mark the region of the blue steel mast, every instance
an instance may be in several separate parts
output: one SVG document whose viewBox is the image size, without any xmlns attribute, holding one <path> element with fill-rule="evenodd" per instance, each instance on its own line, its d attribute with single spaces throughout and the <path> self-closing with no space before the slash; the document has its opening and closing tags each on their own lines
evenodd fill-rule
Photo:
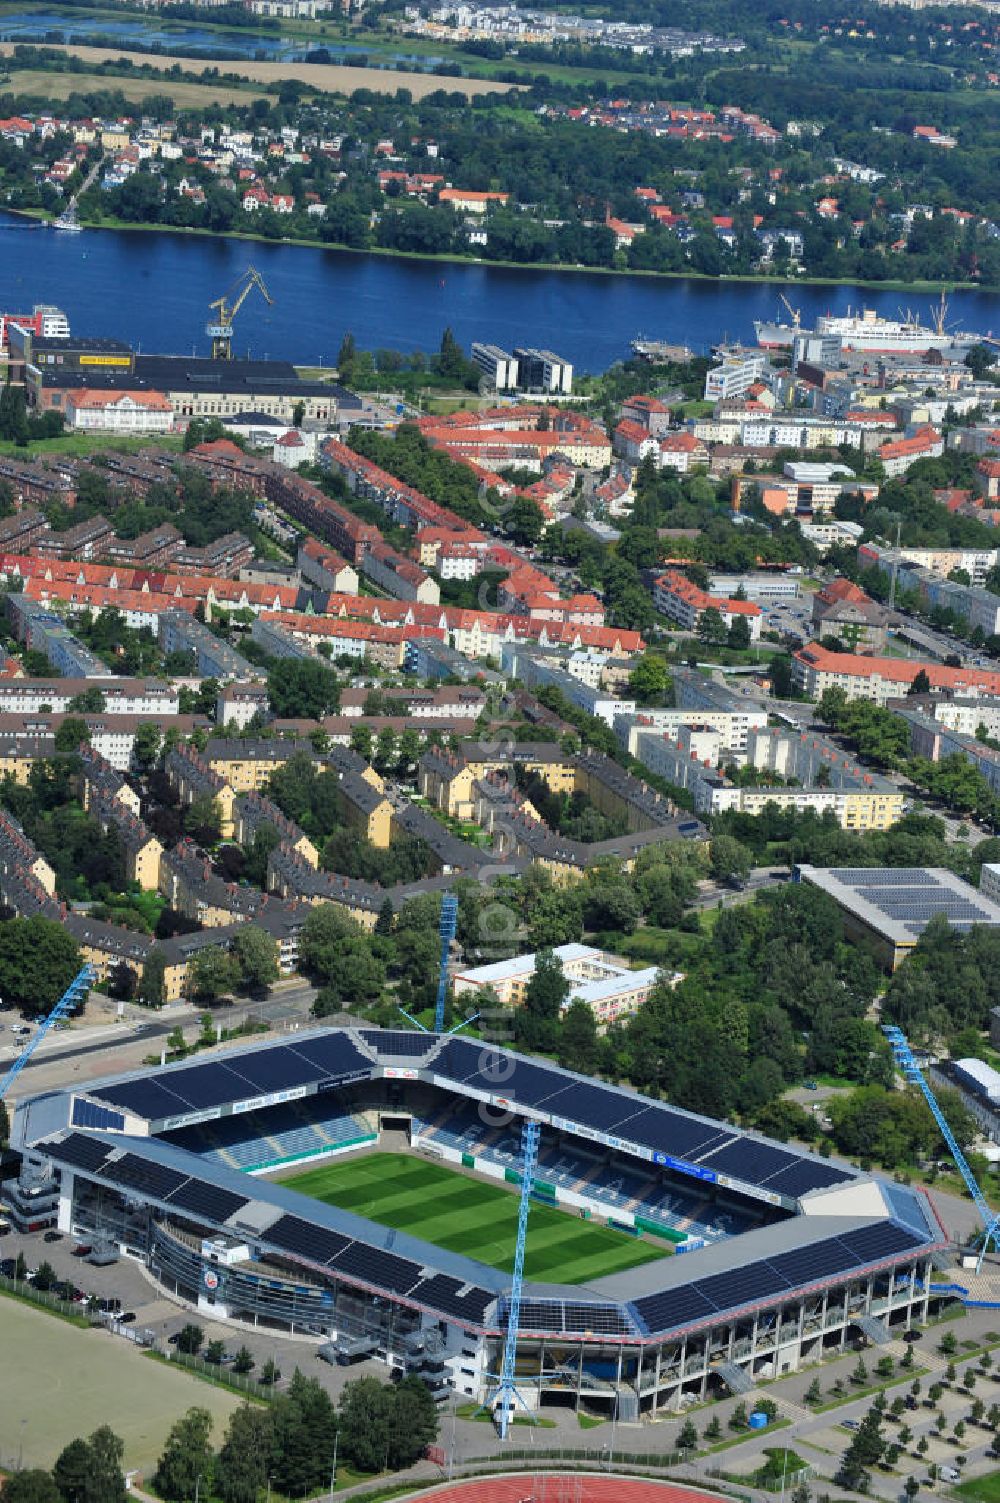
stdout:
<svg viewBox="0 0 1000 1503">
<path fill-rule="evenodd" d="M 523 1124 L 521 1140 L 521 1184 L 517 1236 L 506 1332 L 499 1385 L 491 1397 L 501 1440 L 505 1440 L 512 1420 L 515 1400 L 528 1409 L 516 1387 L 515 1375 L 516 1355 L 528 1218 L 539 1144 L 540 1124 L 527 1118 Z"/>
<path fill-rule="evenodd" d="M 993 1213 L 923 1073 L 917 1064 L 905 1035 L 895 1026 L 883 1025 L 883 1031 L 892 1048 L 895 1061 L 907 1080 L 917 1085 L 924 1096 L 983 1222 L 984 1234 L 976 1268 L 979 1273 L 991 1240 L 1000 1251 L 1000 1215 Z"/>
<path fill-rule="evenodd" d="M 456 935 L 458 912 L 458 900 L 455 895 L 447 893 L 442 897 L 439 926 L 439 933 L 441 944 L 439 978 L 436 1002 L 434 1031 L 439 1034 L 443 1031 L 449 977 L 448 973 L 451 945 Z"/>
<path fill-rule="evenodd" d="M 0 1100 L 4 1099 L 20 1073 L 26 1066 L 31 1056 L 55 1023 L 75 1008 L 84 998 L 96 974 L 88 963 L 81 969 L 52 1009 L 38 1027 L 27 1045 L 0 1081 Z"/>
</svg>

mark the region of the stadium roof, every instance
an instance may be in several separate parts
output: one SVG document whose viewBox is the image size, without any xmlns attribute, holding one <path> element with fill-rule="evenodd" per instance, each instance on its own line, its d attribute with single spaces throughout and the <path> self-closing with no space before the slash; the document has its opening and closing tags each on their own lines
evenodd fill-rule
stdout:
<svg viewBox="0 0 1000 1503">
<path fill-rule="evenodd" d="M 210 1116 L 223 1107 L 232 1112 L 256 1110 L 279 1101 L 283 1092 L 321 1090 L 377 1077 L 391 1062 L 402 1063 L 430 1082 L 511 1111 L 523 1111 L 561 1130 L 575 1132 L 703 1181 L 731 1188 L 769 1204 L 795 1209 L 801 1196 L 859 1178 L 856 1172 L 848 1167 L 555 1066 L 479 1042 L 418 1032 L 332 1029 L 307 1032 L 288 1042 L 269 1042 L 202 1063 L 181 1064 L 88 1086 L 79 1095 L 137 1119 L 151 1132 L 167 1131 Z M 95 1123 L 78 1109 L 72 1120 L 83 1127 Z"/>
<path fill-rule="evenodd" d="M 43 1146 L 54 1162 L 159 1205 L 165 1212 L 203 1224 L 324 1273 L 428 1308 L 471 1325 L 495 1329 L 504 1323 L 508 1274 L 296 1192 L 158 1140 L 125 1138 L 70 1131 Z M 879 1186 L 873 1215 L 799 1217 L 681 1257 L 667 1258 L 581 1286 L 525 1283 L 520 1329 L 642 1337 L 718 1321 L 736 1311 L 880 1265 L 889 1265 L 942 1238 L 914 1192 L 898 1186 Z"/>
<path fill-rule="evenodd" d="M 479 1329 L 498 1329 L 505 1320 L 509 1274 L 148 1135 L 151 1130 L 266 1106 L 314 1090 L 384 1077 L 422 1081 L 526 1114 L 640 1159 L 800 1213 L 717 1244 L 575 1286 L 528 1283 L 522 1308 L 521 1330 L 640 1340 L 707 1324 L 862 1272 L 928 1254 L 945 1240 L 925 1196 L 646 1098 L 482 1043 L 403 1030 L 316 1029 L 286 1041 L 240 1047 L 206 1063 L 171 1067 L 27 1100 L 18 1116 L 19 1131 L 55 1163 L 158 1206 L 163 1212 L 247 1241 L 257 1255 L 283 1256 L 308 1270 L 392 1297 Z"/>
</svg>

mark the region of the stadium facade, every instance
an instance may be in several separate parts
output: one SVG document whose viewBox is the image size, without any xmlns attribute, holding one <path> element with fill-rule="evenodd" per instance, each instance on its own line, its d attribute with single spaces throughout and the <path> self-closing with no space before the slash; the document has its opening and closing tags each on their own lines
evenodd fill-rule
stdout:
<svg viewBox="0 0 1000 1503">
<path fill-rule="evenodd" d="M 535 1195 L 548 1205 L 659 1240 L 667 1256 L 581 1284 L 527 1283 L 521 1307 L 518 1373 L 527 1401 L 586 1407 L 631 1418 L 790 1371 L 865 1337 L 880 1340 L 927 1319 L 933 1258 L 949 1241 L 926 1194 L 506 1050 L 460 1038 L 367 1029 L 324 1029 L 233 1050 L 203 1063 L 184 1063 L 23 1099 L 14 1122 L 14 1144 L 23 1151 L 22 1198 L 49 1193 L 59 1228 L 141 1260 L 160 1287 L 212 1317 L 305 1334 L 332 1343 L 345 1359 L 369 1354 L 426 1379 L 437 1393 L 484 1398 L 499 1367 L 510 1274 L 297 1193 L 270 1174 L 378 1145 L 401 1146 L 499 1181 L 517 1182 L 519 1123 L 530 1115 L 543 1125 Z"/>
</svg>

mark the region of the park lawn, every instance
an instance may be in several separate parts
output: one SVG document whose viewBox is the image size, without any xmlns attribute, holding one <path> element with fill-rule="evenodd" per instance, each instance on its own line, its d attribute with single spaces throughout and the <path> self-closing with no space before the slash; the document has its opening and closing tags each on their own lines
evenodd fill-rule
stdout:
<svg viewBox="0 0 1000 1503">
<path fill-rule="evenodd" d="M 950 1491 L 971 1503 L 1000 1503 L 1000 1470 L 996 1470 L 981 1477 L 967 1480 L 954 1486 Z"/>
<path fill-rule="evenodd" d="M 282 1181 L 299 1192 L 507 1272 L 512 1270 L 518 1214 L 518 1196 L 499 1186 L 402 1153 L 374 1153 L 342 1163 L 320 1166 Z M 573 1284 L 640 1265 L 665 1255 L 665 1249 L 537 1203 L 531 1205 L 524 1276 L 533 1279 Z"/>
</svg>

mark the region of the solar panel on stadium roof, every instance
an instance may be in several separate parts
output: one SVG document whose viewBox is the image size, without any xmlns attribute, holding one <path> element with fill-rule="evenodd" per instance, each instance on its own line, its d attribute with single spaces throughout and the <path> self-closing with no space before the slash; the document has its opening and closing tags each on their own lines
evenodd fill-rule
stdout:
<svg viewBox="0 0 1000 1503">
<path fill-rule="evenodd" d="M 606 1088 L 571 1082 L 564 1085 L 562 1089 L 547 1098 L 545 1104 L 546 1111 L 600 1131 L 612 1131 L 615 1125 L 636 1114 L 636 1102 L 634 1098 Z"/>
<path fill-rule="evenodd" d="M 766 1262 L 756 1262 L 744 1267 L 697 1281 L 694 1287 L 720 1311 L 755 1302 L 786 1290 L 788 1286 L 781 1273 Z"/>
<path fill-rule="evenodd" d="M 700 1156 L 711 1143 L 720 1138 L 720 1130 L 716 1124 L 705 1123 L 664 1106 L 644 1106 L 618 1125 L 617 1133 L 625 1139 L 670 1155 L 692 1160 Z M 723 1139 L 732 1135 L 724 1131 L 721 1135 Z"/>
<path fill-rule="evenodd" d="M 281 1090 L 311 1083 L 316 1075 L 314 1070 L 293 1048 L 283 1046 L 276 1048 L 252 1052 L 241 1056 L 234 1056 L 228 1067 L 258 1093 Z"/>
<path fill-rule="evenodd" d="M 326 1264 L 341 1253 L 349 1244 L 349 1239 L 339 1233 L 316 1227 L 294 1215 L 284 1215 L 268 1229 L 265 1235 L 268 1242 L 287 1251 L 319 1264 Z"/>
<path fill-rule="evenodd" d="M 874 1225 L 843 1234 L 840 1239 L 854 1256 L 860 1261 L 876 1261 L 910 1250 L 920 1244 L 923 1239 L 911 1232 L 889 1221 L 883 1221 Z"/>
<path fill-rule="evenodd" d="M 248 1203 L 248 1198 L 192 1178 L 165 1198 L 169 1205 L 188 1211 L 196 1218 L 202 1217 L 213 1222 L 222 1223 Z"/>
<path fill-rule="evenodd" d="M 371 1072 L 371 1060 L 363 1056 L 351 1040 L 343 1033 L 302 1038 L 290 1047 L 322 1074 L 335 1079 L 362 1072 Z"/>
<path fill-rule="evenodd" d="M 188 1103 L 160 1080 L 150 1078 L 142 1080 L 127 1080 L 105 1087 L 94 1088 L 92 1094 L 103 1102 L 118 1106 L 147 1120 L 180 1115 L 190 1110 Z"/>
<path fill-rule="evenodd" d="M 403 1294 L 408 1293 L 420 1280 L 420 1267 L 415 1263 L 356 1240 L 343 1252 L 327 1263 L 335 1274 L 352 1275 L 369 1283 Z"/>
<path fill-rule="evenodd" d="M 597 1331 L 606 1334 L 624 1334 L 630 1330 L 630 1325 L 618 1306 L 606 1304 L 587 1304 L 567 1300 L 563 1305 L 563 1330 L 576 1332 Z"/>
<path fill-rule="evenodd" d="M 437 1274 L 422 1280 L 409 1292 L 412 1298 L 442 1312 L 451 1314 L 462 1320 L 481 1322 L 494 1297 L 493 1293 L 475 1286 L 462 1285 L 461 1281 L 446 1275 Z"/>
<path fill-rule="evenodd" d="M 53 1155 L 60 1161 L 82 1170 L 97 1170 L 113 1150 L 115 1145 L 88 1138 L 78 1133 L 73 1133 L 63 1142 L 53 1147 Z"/>
<path fill-rule="evenodd" d="M 434 1042 L 433 1036 L 416 1031 L 392 1030 L 362 1030 L 362 1036 L 367 1044 L 377 1050 L 379 1054 L 397 1057 L 409 1056 L 422 1057 L 428 1053 Z"/>
<path fill-rule="evenodd" d="M 837 1238 L 830 1238 L 809 1247 L 795 1249 L 768 1259 L 770 1265 L 792 1286 L 816 1281 L 833 1276 L 855 1265 L 856 1260 L 849 1250 Z"/>
<path fill-rule="evenodd" d="M 635 1301 L 635 1309 L 650 1332 L 664 1331 L 714 1315 L 717 1309 L 700 1291 L 696 1285 L 688 1285 L 684 1287 L 662 1291 Z"/>
<path fill-rule="evenodd" d="M 156 1199 L 163 1200 L 191 1177 L 131 1153 L 118 1160 L 104 1165 L 101 1171 L 103 1178 L 128 1188 L 140 1191 Z"/>
<path fill-rule="evenodd" d="M 562 1300 L 522 1300 L 519 1315 L 519 1330 L 546 1331 L 561 1332 L 564 1328 L 564 1313 Z M 507 1307 L 505 1302 L 502 1317 L 507 1318 Z"/>
<path fill-rule="evenodd" d="M 222 1063 L 213 1062 L 194 1066 L 177 1072 L 170 1077 L 172 1091 L 188 1104 L 188 1110 L 201 1111 L 224 1105 L 241 1096 L 245 1091 L 245 1086 L 234 1072 Z"/>
<path fill-rule="evenodd" d="M 809 1158 L 799 1158 L 792 1164 L 772 1175 L 766 1181 L 767 1188 L 792 1198 L 838 1183 L 851 1177 L 850 1171 Z"/>
<path fill-rule="evenodd" d="M 481 1045 L 475 1045 L 463 1040 L 453 1039 L 446 1043 L 433 1063 L 435 1073 L 460 1081 L 465 1081 L 479 1070 L 483 1049 Z M 496 1055 L 500 1056 L 500 1051 L 492 1051 Z"/>
<path fill-rule="evenodd" d="M 785 1169 L 797 1163 L 797 1156 L 778 1148 L 746 1138 L 737 1138 L 702 1159 L 705 1167 L 728 1173 L 752 1183 L 763 1183 L 780 1170 Z"/>
</svg>

